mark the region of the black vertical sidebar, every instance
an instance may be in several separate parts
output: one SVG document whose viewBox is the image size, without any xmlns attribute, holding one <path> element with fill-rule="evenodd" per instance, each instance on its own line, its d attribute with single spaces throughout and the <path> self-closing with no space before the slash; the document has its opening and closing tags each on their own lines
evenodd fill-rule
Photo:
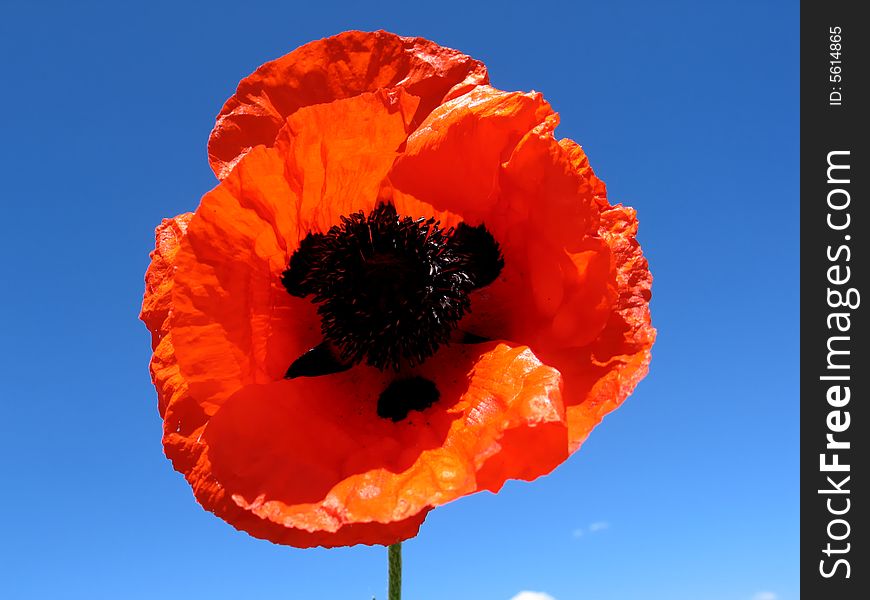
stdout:
<svg viewBox="0 0 870 600">
<path fill-rule="evenodd" d="M 801 272 L 801 368 L 801 588 L 804 598 L 848 600 L 866 598 L 870 585 L 870 561 L 868 557 L 867 507 L 870 485 L 866 464 L 870 451 L 870 414 L 865 406 L 870 402 L 870 336 L 867 325 L 870 306 L 868 239 L 870 235 L 868 139 L 869 103 L 865 85 L 870 67 L 867 56 L 870 22 L 858 16 L 858 2 L 814 1 L 801 2 L 800 98 Z"/>
</svg>

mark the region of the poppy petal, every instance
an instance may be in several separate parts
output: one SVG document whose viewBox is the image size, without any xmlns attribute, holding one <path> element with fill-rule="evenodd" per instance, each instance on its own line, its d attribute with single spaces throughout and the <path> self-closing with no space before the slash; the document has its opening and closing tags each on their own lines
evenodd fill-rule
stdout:
<svg viewBox="0 0 870 600">
<path fill-rule="evenodd" d="M 307 532 L 336 532 L 355 523 L 400 523 L 441 504 L 481 489 L 498 490 L 508 478 L 532 479 L 550 471 L 567 457 L 567 433 L 561 401 L 559 373 L 541 364 L 527 347 L 512 347 L 501 342 L 482 345 L 453 347 L 414 371 L 437 382 L 442 397 L 436 405 L 396 423 L 376 416 L 377 394 L 394 375 L 362 366 L 341 374 L 243 387 L 208 421 L 199 443 L 208 447 L 209 469 L 196 471 L 195 476 L 208 478 L 208 485 L 191 482 L 201 503 L 207 507 L 214 488 L 230 495 L 237 506 L 275 524 L 279 536 L 288 536 L 286 529 Z M 331 538 L 324 536 L 322 545 L 335 545 Z"/>
<path fill-rule="evenodd" d="M 419 97 L 410 95 L 401 88 L 362 94 L 348 99 L 302 108 L 289 117 L 277 137 L 274 150 L 287 161 L 285 176 L 298 198 L 296 235 L 301 238 L 311 231 L 324 232 L 340 221 L 341 216 L 373 208 L 378 200 L 385 177 L 412 128 L 412 119 L 419 102 Z"/>
<path fill-rule="evenodd" d="M 557 142 L 553 136 L 557 115 L 548 115 L 545 120 L 528 131 L 513 148 L 509 158 L 500 165 L 496 189 L 498 194 L 487 213 L 480 217 L 500 243 L 506 265 L 497 281 L 473 295 L 473 313 L 462 323 L 465 329 L 483 337 L 521 340 L 535 347 L 585 346 L 596 338 L 606 323 L 616 297 L 616 273 L 609 246 L 598 233 L 601 206 L 607 205 L 603 183 L 594 176 L 580 147 L 569 141 Z"/>
<path fill-rule="evenodd" d="M 455 50 L 445 48 L 425 39 L 404 37 L 382 31 L 372 32 L 350 31 L 307 44 L 280 58 L 265 64 L 241 81 L 235 94 L 226 101 L 217 118 L 208 143 L 209 161 L 217 176 L 222 180 L 250 149 L 261 144 L 271 147 L 286 119 L 302 107 L 325 103 L 385 88 L 401 87 L 421 100 L 414 119 L 418 124 L 436 105 L 489 81 L 483 64 Z"/>
<path fill-rule="evenodd" d="M 598 226 L 598 207 L 596 199 L 604 195 L 604 185 L 587 166 L 583 168 L 580 148 L 574 144 L 576 150 L 557 141 L 553 132 L 558 122 L 558 115 L 547 116 L 545 121 L 528 131 L 515 147 L 499 173 L 500 203 L 506 206 L 502 210 L 513 215 L 514 223 L 521 222 L 530 236 L 540 236 L 554 245 L 566 247 L 570 250 L 587 235 L 596 235 Z"/>
<path fill-rule="evenodd" d="M 563 148 L 566 153 L 566 157 L 572 166 L 574 171 L 585 183 L 589 188 L 592 195 L 596 202 L 603 211 L 611 206 L 606 198 L 606 185 L 594 173 L 590 165 L 589 159 L 581 146 L 572 140 L 567 138 L 563 138 L 557 142 Z"/>
<path fill-rule="evenodd" d="M 390 174 L 391 183 L 398 189 L 440 209 L 456 212 L 468 221 L 479 223 L 490 214 L 498 199 L 498 177 L 501 164 L 508 159 L 517 143 L 532 129 L 553 112 L 539 93 L 504 92 L 487 86 L 478 86 L 468 93 L 437 107 L 409 138 L 405 149 Z"/>
<path fill-rule="evenodd" d="M 571 450 L 575 451 L 605 415 L 619 406 L 647 373 L 656 331 L 651 325 L 649 304 L 652 279 L 647 262 L 636 239 L 637 229 L 636 213 L 633 209 L 617 205 L 601 212 L 601 236 L 610 246 L 616 267 L 618 295 L 605 327 L 592 343 L 583 348 L 566 348 L 541 352 L 547 363 L 559 369 L 563 376 L 566 408 L 568 415 Z"/>
<path fill-rule="evenodd" d="M 181 240 L 194 213 L 185 213 L 170 219 L 165 219 L 155 230 L 155 248 L 151 254 L 151 262 L 147 270 L 145 279 L 146 285 L 140 317 L 152 333 L 152 349 L 154 353 L 150 365 L 152 380 L 158 392 L 158 409 L 162 418 L 165 414 L 166 407 L 182 385 L 174 359 L 174 351 L 169 316 L 171 309 L 171 297 L 175 259 Z"/>
<path fill-rule="evenodd" d="M 343 522 L 337 526 L 335 520 L 329 520 L 329 505 L 308 505 L 314 522 L 328 522 L 331 526 L 324 529 L 295 527 L 279 519 L 269 519 L 270 506 L 261 504 L 265 498 L 255 498 L 253 503 L 248 503 L 240 496 L 228 490 L 216 476 L 209 455 L 209 447 L 203 439 L 204 427 L 188 436 L 170 432 L 164 435 L 164 447 L 176 470 L 182 472 L 190 485 L 198 502 L 205 508 L 237 529 L 258 538 L 302 548 L 318 546 L 331 547 L 359 544 L 374 544 L 389 545 L 416 535 L 429 509 L 402 519 L 384 523 L 376 522 Z"/>
<path fill-rule="evenodd" d="M 160 338 L 168 332 L 168 325 L 166 321 L 171 305 L 171 292 L 173 281 L 174 259 L 193 213 L 185 213 L 170 219 L 164 219 L 155 231 L 155 248 L 150 254 L 151 261 L 145 275 L 145 292 L 140 317 L 153 334 L 152 346 L 156 346 Z"/>
</svg>

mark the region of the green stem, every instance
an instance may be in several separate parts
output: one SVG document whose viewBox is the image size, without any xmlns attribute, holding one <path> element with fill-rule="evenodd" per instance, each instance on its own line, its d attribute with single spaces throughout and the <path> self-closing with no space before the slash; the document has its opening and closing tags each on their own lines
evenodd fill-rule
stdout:
<svg viewBox="0 0 870 600">
<path fill-rule="evenodd" d="M 388 600 L 401 600 L 402 559 L 401 556 L 401 542 L 388 546 L 388 565 L 389 577 Z"/>
</svg>

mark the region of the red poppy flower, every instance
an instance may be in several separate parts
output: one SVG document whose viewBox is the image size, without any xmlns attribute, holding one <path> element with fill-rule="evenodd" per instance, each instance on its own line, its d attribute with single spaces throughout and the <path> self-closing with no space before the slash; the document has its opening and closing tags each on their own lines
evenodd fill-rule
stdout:
<svg viewBox="0 0 870 600">
<path fill-rule="evenodd" d="M 263 66 L 244 80 L 220 112 L 209 142 L 210 163 L 222 182 L 203 197 L 197 210 L 165 221 L 158 227 L 141 316 L 153 335 L 152 377 L 158 392 L 165 452 L 205 508 L 253 536 L 300 547 L 392 543 L 413 536 L 431 508 L 480 490 L 498 491 L 508 478 L 531 480 L 551 471 L 577 449 L 598 422 L 625 399 L 646 372 L 655 335 L 648 312 L 651 277 L 635 237 L 637 225 L 633 209 L 610 205 L 580 146 L 552 135 L 559 118 L 539 93 L 502 92 L 489 86 L 483 64 L 426 40 L 384 33 L 349 32 L 304 46 Z"/>
</svg>

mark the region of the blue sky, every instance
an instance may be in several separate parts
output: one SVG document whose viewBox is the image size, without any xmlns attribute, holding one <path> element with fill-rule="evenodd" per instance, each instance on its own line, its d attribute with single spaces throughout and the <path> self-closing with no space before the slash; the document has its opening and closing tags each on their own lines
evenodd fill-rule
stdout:
<svg viewBox="0 0 870 600">
<path fill-rule="evenodd" d="M 670 2 L 438 3 L 234 2 L 50 3 L 1 1 L 0 48 L 4 92 L 0 94 L 3 227 L 1 272 L 4 343 L 0 347 L 0 465 L 4 481 L 0 504 L 0 598 L 289 598 L 384 599 L 385 549 L 296 550 L 253 540 L 200 509 L 184 481 L 162 456 L 155 394 L 148 377 L 149 336 L 137 316 L 154 228 L 161 218 L 192 209 L 215 181 L 206 161 L 205 143 L 216 113 L 244 74 L 305 42 L 347 29 L 379 29 L 431 38 L 485 61 L 497 88 L 542 91 L 563 117 L 557 133 L 581 142 L 614 201 L 634 206 L 640 214 L 640 239 L 654 274 L 653 319 L 659 333 L 650 374 L 622 408 L 608 417 L 579 452 L 545 479 L 463 499 L 432 512 L 417 538 L 405 544 L 406 598 L 508 600 L 526 589 L 560 600 L 796 600 L 798 596 L 798 2 Z"/>
</svg>

